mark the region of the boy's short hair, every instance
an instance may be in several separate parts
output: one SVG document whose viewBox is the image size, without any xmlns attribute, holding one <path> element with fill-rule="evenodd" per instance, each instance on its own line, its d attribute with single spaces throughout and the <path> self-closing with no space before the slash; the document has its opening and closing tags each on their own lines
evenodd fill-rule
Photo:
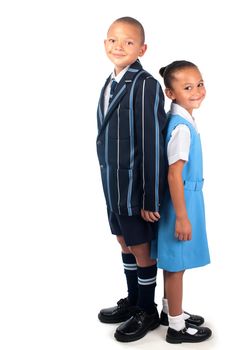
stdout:
<svg viewBox="0 0 236 350">
<path fill-rule="evenodd" d="M 142 44 L 144 44 L 145 40 L 145 33 L 144 29 L 142 25 L 139 21 L 132 17 L 126 16 L 127 17 L 122 17 L 115 20 L 113 23 L 117 23 L 118 22 L 130 24 L 135 26 L 140 31 L 141 39 Z"/>
</svg>

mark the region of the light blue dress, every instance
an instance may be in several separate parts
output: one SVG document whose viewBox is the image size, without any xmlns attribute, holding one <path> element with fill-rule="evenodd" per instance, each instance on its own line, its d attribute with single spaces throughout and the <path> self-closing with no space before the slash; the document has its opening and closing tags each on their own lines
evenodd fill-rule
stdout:
<svg viewBox="0 0 236 350">
<path fill-rule="evenodd" d="M 210 259 L 206 232 L 204 202 L 202 190 L 203 184 L 202 154 L 200 137 L 193 125 L 184 118 L 178 115 L 171 115 L 167 131 L 166 144 L 168 144 L 173 130 L 180 124 L 186 124 L 190 131 L 191 139 L 188 161 L 185 163 L 182 174 L 184 186 L 184 192 L 188 216 L 192 226 L 192 239 L 189 241 L 180 241 L 175 236 L 175 222 L 176 218 L 168 188 L 166 191 L 162 205 L 161 216 L 158 227 L 158 234 L 157 241 L 152 246 L 152 257 L 158 258 L 158 267 L 171 272 L 181 271 L 187 269 L 203 266 L 210 263 Z"/>
</svg>

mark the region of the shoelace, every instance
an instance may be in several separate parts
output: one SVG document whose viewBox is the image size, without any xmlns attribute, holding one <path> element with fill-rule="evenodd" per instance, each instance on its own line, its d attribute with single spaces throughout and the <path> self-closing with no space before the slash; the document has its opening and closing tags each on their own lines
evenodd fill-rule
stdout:
<svg viewBox="0 0 236 350">
<path fill-rule="evenodd" d="M 128 303 L 128 302 L 127 298 L 124 298 L 120 299 L 117 303 L 118 307 L 126 307 Z"/>
<path fill-rule="evenodd" d="M 138 321 L 142 321 L 144 317 L 144 311 L 142 310 L 138 310 L 140 311 L 137 311 L 133 317 Z"/>
</svg>

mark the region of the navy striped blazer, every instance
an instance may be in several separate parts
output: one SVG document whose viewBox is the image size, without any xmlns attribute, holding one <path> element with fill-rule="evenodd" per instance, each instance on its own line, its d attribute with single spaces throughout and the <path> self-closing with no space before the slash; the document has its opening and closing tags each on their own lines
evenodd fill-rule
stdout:
<svg viewBox="0 0 236 350">
<path fill-rule="evenodd" d="M 97 150 L 100 166 L 103 188 L 108 209 L 121 215 L 128 215 L 130 216 L 139 214 L 141 209 L 152 211 L 159 211 L 160 193 L 165 179 L 164 158 L 164 142 L 163 131 L 167 120 L 164 108 L 164 96 L 160 84 L 147 72 L 142 67 L 138 59 L 134 64 L 131 65 L 117 86 L 105 116 L 104 113 L 104 92 L 110 80 L 110 76 L 107 80 L 101 92 L 97 114 L 98 129 L 97 144 Z"/>
</svg>

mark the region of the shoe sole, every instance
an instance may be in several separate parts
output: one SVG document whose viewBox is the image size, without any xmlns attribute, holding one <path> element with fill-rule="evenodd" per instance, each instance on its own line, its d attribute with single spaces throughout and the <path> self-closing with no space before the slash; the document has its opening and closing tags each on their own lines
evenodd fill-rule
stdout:
<svg viewBox="0 0 236 350">
<path fill-rule="evenodd" d="M 174 338 L 167 336 L 166 337 L 166 341 L 169 343 L 173 344 L 188 343 L 197 343 L 202 342 L 210 338 L 212 334 L 212 331 L 211 333 L 203 338 L 197 339 L 198 338 L 194 339 L 190 340 L 192 339 L 187 340 L 183 338 L 182 339 L 180 338 L 176 339 L 178 338 Z"/>
<path fill-rule="evenodd" d="M 117 341 L 122 342 L 130 342 L 138 340 L 144 337 L 148 332 L 157 328 L 160 326 L 160 322 L 156 323 L 155 321 L 155 323 L 151 325 L 142 333 L 138 335 L 140 336 L 125 336 L 122 334 L 115 332 L 114 337 L 115 337 Z"/>
</svg>

